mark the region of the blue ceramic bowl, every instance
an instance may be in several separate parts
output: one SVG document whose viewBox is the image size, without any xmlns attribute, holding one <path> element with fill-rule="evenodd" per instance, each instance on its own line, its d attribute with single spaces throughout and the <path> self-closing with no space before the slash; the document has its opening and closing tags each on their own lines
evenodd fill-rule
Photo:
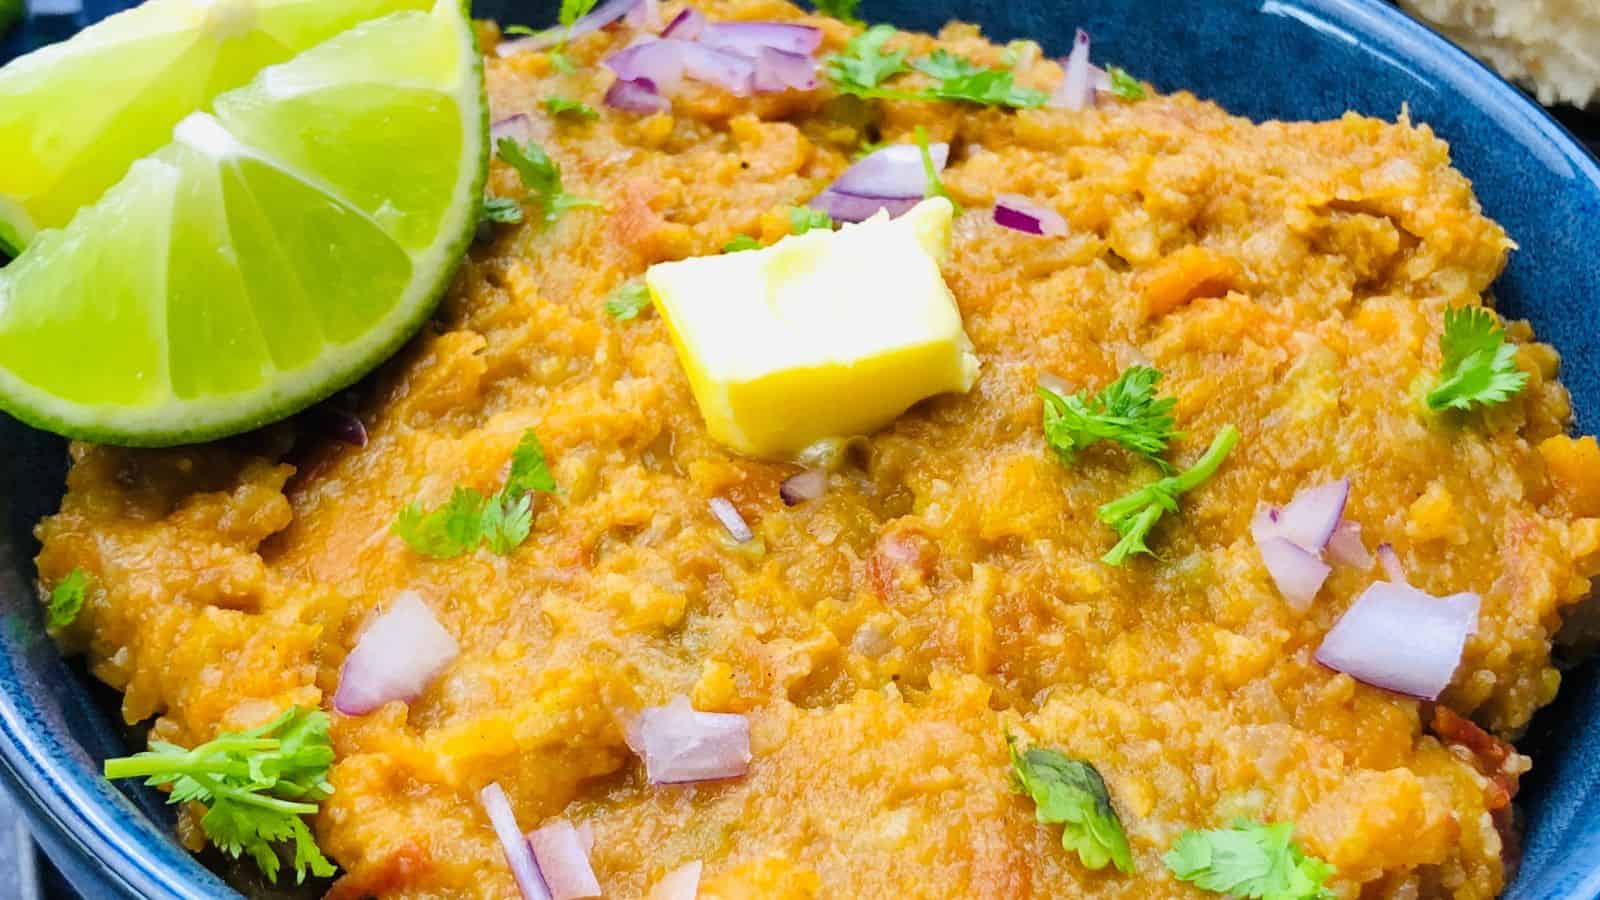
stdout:
<svg viewBox="0 0 1600 900">
<path fill-rule="evenodd" d="M 866 0 L 864 14 L 871 20 L 931 31 L 953 18 L 979 22 L 993 38 L 1037 38 L 1054 54 L 1066 51 L 1074 26 L 1090 28 L 1100 54 L 1166 89 L 1186 88 L 1251 118 L 1335 118 L 1347 110 L 1393 119 L 1404 105 L 1452 144 L 1456 164 L 1473 180 L 1484 205 L 1521 246 L 1496 289 L 1503 311 L 1532 320 L 1540 336 L 1560 349 L 1582 431 L 1600 431 L 1600 165 L 1538 107 L 1459 50 L 1375 0 L 1020 0 Z M 100 759 L 125 751 L 114 698 L 73 663 L 62 662 L 45 636 L 32 593 L 33 522 L 56 507 L 65 468 L 62 442 L 0 417 L 0 521 L 8 526 L 0 535 L 0 777 L 20 800 L 50 856 L 86 897 L 228 897 L 232 890 L 172 841 L 171 820 L 158 797 L 143 789 L 113 788 L 97 776 Z M 1590 900 L 1600 895 L 1600 807 L 1586 803 L 1600 783 L 1600 677 L 1593 663 L 1569 672 L 1558 702 L 1539 716 L 1523 746 L 1537 764 L 1522 796 L 1527 818 L 1526 854 L 1511 900 Z M 84 15 L 69 22 L 37 23 L 0 45 L 0 60 L 29 43 L 60 36 L 127 4 L 89 0 Z M 547 22 L 555 3 L 480 2 L 476 14 L 516 22 Z"/>
</svg>

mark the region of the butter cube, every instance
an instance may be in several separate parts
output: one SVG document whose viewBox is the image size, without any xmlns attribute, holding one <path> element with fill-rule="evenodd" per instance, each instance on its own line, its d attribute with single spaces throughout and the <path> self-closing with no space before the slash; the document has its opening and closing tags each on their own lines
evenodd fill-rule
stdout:
<svg viewBox="0 0 1600 900">
<path fill-rule="evenodd" d="M 968 391 L 976 379 L 979 363 L 939 266 L 948 253 L 953 208 L 948 200 L 933 197 L 893 221 L 885 213 L 835 232 L 817 230 L 785 238 L 769 248 L 656 264 L 645 277 L 653 302 L 668 326 L 711 436 L 730 449 L 752 456 L 786 460 L 819 440 L 867 434 L 888 424 L 919 400 L 939 393 Z"/>
</svg>

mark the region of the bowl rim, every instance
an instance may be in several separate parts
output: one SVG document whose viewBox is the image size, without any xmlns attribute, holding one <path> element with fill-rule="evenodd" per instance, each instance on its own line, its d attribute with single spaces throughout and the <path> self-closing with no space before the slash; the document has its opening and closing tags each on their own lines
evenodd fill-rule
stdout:
<svg viewBox="0 0 1600 900">
<path fill-rule="evenodd" d="M 32 826 L 34 837 L 73 886 L 91 897 L 202 899 L 219 896 L 239 898 L 172 838 L 154 842 L 155 830 L 119 789 L 80 769 L 81 760 L 53 735 L 34 733 L 45 717 L 35 698 L 0 689 L 0 788 L 10 794 Z M 1406 60 L 1499 122 L 1516 121 L 1532 129 L 1516 143 L 1524 151 L 1536 138 L 1574 167 L 1573 189 L 1587 190 L 1600 200 L 1600 160 L 1548 111 L 1477 58 L 1383 0 L 1262 0 L 1252 14 L 1290 15 L 1307 28 L 1319 27 L 1291 10 L 1305 11 L 1326 23 L 1336 23 L 1365 38 L 1407 51 Z M 1567 885 L 1571 900 L 1600 896 L 1600 860 L 1596 860 L 1578 883 Z M 0 684 L 16 685 L 15 661 L 0 645 Z M 0 547 L 0 562 L 9 562 L 10 548 Z M 10 505 L 0 496 L 0 509 Z"/>
</svg>

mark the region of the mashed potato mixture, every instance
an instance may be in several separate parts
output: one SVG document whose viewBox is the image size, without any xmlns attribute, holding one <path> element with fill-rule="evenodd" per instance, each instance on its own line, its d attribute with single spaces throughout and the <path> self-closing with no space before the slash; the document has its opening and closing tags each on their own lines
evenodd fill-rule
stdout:
<svg viewBox="0 0 1600 900">
<path fill-rule="evenodd" d="M 842 97 L 830 89 L 741 97 L 690 81 L 664 113 L 607 109 L 604 58 L 638 37 L 627 24 L 577 38 L 563 50 L 488 57 L 493 116 L 522 115 L 575 194 L 600 205 L 497 229 L 475 247 L 433 323 L 373 380 L 358 409 L 371 439 L 361 447 L 330 440 L 310 420 L 210 446 L 143 452 L 77 444 L 62 510 L 39 525 L 46 586 L 81 567 L 92 581 L 83 613 L 60 637 L 123 695 L 126 721 L 153 720 L 152 738 L 187 746 L 268 721 L 290 704 L 331 710 L 344 661 L 375 616 L 409 590 L 432 609 L 460 653 L 414 700 L 332 718 L 334 790 L 310 825 L 342 872 L 332 896 L 509 897 L 517 888 L 478 794 L 499 783 L 524 831 L 560 816 L 593 835 L 589 858 L 606 897 L 643 898 L 672 869 L 701 860 L 700 898 L 1217 897 L 1176 879 L 1162 859 L 1185 829 L 1225 828 L 1237 820 L 1291 823 L 1298 846 L 1335 867 L 1334 896 L 1493 898 L 1515 862 L 1509 802 L 1529 761 L 1506 746 L 1559 688 L 1551 640 L 1600 570 L 1600 448 L 1566 436 L 1572 415 L 1553 352 L 1519 323 L 1506 324 L 1528 385 L 1507 403 L 1466 413 L 1427 411 L 1446 307 L 1482 304 L 1513 247 L 1426 125 L 1368 120 L 1252 124 L 1186 92 L 1101 102 L 1081 112 Z M 822 492 L 788 506 L 779 489 L 800 467 L 743 458 L 711 440 L 661 315 L 608 315 L 607 299 L 655 263 L 718 253 L 739 234 L 771 243 L 867 142 L 912 143 L 917 126 L 952 149 L 942 184 L 959 207 L 944 273 L 981 366 L 972 390 L 930 398 L 829 461 Z M 1313 660 L 1319 644 L 1378 573 L 1339 565 L 1303 612 L 1281 597 L 1250 534 L 1257 507 L 1346 476 L 1353 486 L 1345 513 L 1370 547 L 1390 543 L 1411 584 L 1432 594 L 1478 593 L 1482 610 L 1437 705 L 1362 683 Z M 1156 368 L 1175 407 L 1174 467 L 1191 466 L 1226 424 L 1242 433 L 1227 461 L 1150 532 L 1152 555 L 1102 563 L 1116 536 L 1095 509 L 1158 477 L 1153 465 L 1105 442 L 1064 463 L 1041 434 L 1040 382 L 1097 391 L 1135 363 Z M 505 556 L 484 548 L 445 560 L 418 553 L 390 529 L 408 504 L 441 505 L 457 486 L 495 492 L 528 429 L 541 439 L 558 491 L 534 495 L 529 537 Z M 1131 847 L 1132 872 L 1086 868 L 1013 785 L 1007 736 L 1091 762 L 1103 777 Z M 627 740 L 630 722 L 681 694 L 698 710 L 747 716 L 752 760 L 742 778 L 653 785 Z M 953 24 L 939 35 L 897 38 L 919 56 L 940 46 L 1049 92 L 1062 66 Z M 711 19 L 804 19 L 837 52 L 859 29 L 770 0 L 702 3 Z M 1061 213 L 1065 234 L 1042 236 L 998 227 L 991 212 L 998 194 L 1024 195 Z M 753 534 L 741 543 L 707 504 L 729 502 Z M 590 104 L 598 118 L 550 113 L 544 101 L 558 95 Z M 497 162 L 490 193 L 518 195 L 517 173 Z"/>
</svg>

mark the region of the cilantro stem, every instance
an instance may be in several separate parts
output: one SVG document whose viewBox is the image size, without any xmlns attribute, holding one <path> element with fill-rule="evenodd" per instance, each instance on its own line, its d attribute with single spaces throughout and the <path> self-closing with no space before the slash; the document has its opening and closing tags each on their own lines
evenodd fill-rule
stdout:
<svg viewBox="0 0 1600 900">
<path fill-rule="evenodd" d="M 202 786 L 215 797 L 225 798 L 232 802 L 291 815 L 313 814 L 318 811 L 318 804 L 282 800 L 266 795 L 238 789 L 204 774 L 190 773 L 189 777 Z"/>
<path fill-rule="evenodd" d="M 1129 494 L 1107 503 L 1099 508 L 1098 517 L 1117 531 L 1122 538 L 1101 560 L 1110 565 L 1119 566 L 1131 555 L 1151 552 L 1145 542 L 1147 534 L 1165 512 L 1176 511 L 1178 496 L 1196 488 L 1214 475 L 1240 438 L 1239 430 L 1231 424 L 1220 430 L 1204 455 L 1189 469 L 1177 475 L 1165 477 Z"/>
</svg>

